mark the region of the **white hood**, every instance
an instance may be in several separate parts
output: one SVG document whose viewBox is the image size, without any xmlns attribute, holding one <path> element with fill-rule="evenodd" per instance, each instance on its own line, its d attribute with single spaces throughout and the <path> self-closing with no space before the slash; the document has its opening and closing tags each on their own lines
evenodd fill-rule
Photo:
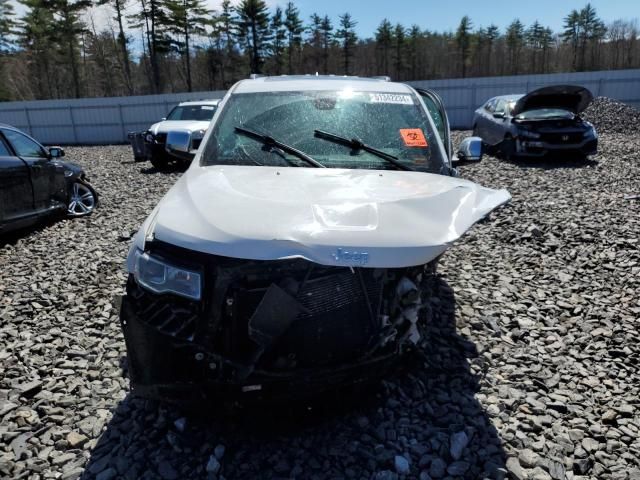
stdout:
<svg viewBox="0 0 640 480">
<path fill-rule="evenodd" d="M 192 132 L 202 130 L 207 130 L 210 124 L 210 121 L 200 121 L 178 120 L 166 120 L 154 124 L 148 129 L 155 135 L 159 133 L 167 133 L 173 130 L 180 130 Z"/>
<path fill-rule="evenodd" d="M 346 265 L 387 268 L 425 264 L 437 257 L 474 224 L 494 209 L 510 200 L 510 194 L 505 190 L 492 190 L 462 179 L 418 172 L 288 167 L 220 166 L 202 167 L 193 164 L 159 203 L 138 233 L 131 250 L 144 248 L 144 237 L 152 232 L 156 239 L 192 250 L 230 257 L 261 260 L 272 260 L 298 257 L 324 265 Z"/>
</svg>

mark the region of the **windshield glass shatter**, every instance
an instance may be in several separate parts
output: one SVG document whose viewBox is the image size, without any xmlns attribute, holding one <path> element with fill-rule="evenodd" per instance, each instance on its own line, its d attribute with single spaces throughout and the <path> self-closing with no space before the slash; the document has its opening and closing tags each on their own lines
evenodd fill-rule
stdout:
<svg viewBox="0 0 640 480">
<path fill-rule="evenodd" d="M 233 94 L 228 100 L 205 148 L 201 161 L 202 165 L 248 165 L 283 166 L 282 160 L 268 151 L 259 142 L 235 133 L 236 126 L 260 132 L 306 153 L 326 167 L 368 169 L 395 169 L 399 168 L 380 155 L 364 149 L 353 148 L 319 138 L 313 133 L 317 129 L 357 138 L 363 143 L 394 158 L 407 169 L 436 173 L 442 172 L 444 161 L 427 115 L 416 96 L 410 93 L 386 93 L 337 90 L 333 91 L 317 91 L 254 93 Z M 287 152 L 290 165 L 309 167 L 309 163 Z"/>
</svg>

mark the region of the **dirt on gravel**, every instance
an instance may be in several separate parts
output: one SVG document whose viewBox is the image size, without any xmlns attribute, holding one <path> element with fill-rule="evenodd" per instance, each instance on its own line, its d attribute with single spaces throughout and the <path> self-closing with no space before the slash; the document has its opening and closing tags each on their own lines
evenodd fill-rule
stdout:
<svg viewBox="0 0 640 480">
<path fill-rule="evenodd" d="M 131 235 L 181 173 L 158 173 L 144 164 L 135 164 L 128 146 L 68 148 L 68 159 L 83 164 L 101 197 L 101 206 L 88 218 L 52 222 L 4 240 L 0 250 L 0 479 L 253 479 L 286 478 L 421 479 L 457 478 L 576 479 L 640 479 L 640 387 L 638 330 L 640 323 L 640 201 L 632 198 L 640 193 L 640 135 L 605 134 L 600 136 L 600 154 L 592 160 L 505 162 L 488 156 L 479 164 L 460 168 L 461 175 L 488 187 L 509 189 L 514 200 L 477 225 L 445 254 L 432 285 L 430 341 L 422 360 L 407 372 L 388 379 L 381 386 L 307 404 L 219 412 L 213 403 L 196 414 L 130 396 L 125 371 L 125 347 L 118 322 L 117 301 L 125 281 L 124 262 Z M 457 141 L 469 132 L 457 132 Z"/>
</svg>

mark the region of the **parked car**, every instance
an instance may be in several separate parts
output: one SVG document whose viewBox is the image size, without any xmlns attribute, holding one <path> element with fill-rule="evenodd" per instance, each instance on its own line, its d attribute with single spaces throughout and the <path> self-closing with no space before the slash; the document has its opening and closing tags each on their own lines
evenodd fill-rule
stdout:
<svg viewBox="0 0 640 480">
<path fill-rule="evenodd" d="M 219 99 L 198 101 L 183 102 L 171 110 L 167 117 L 152 125 L 147 131 L 128 134 L 134 149 L 134 156 L 137 161 L 150 160 L 153 166 L 159 169 L 165 169 L 171 161 L 190 162 L 198 149 L 217 107 Z M 185 150 L 171 150 L 167 148 L 167 137 L 171 131 L 182 139 Z"/>
<path fill-rule="evenodd" d="M 558 85 L 540 88 L 525 95 L 507 95 L 491 98 L 481 107 L 475 111 L 473 126 L 474 135 L 481 137 L 486 147 L 507 159 L 518 156 L 527 157 L 540 157 L 550 153 L 577 153 L 585 156 L 597 154 L 598 136 L 592 124 L 580 118 L 580 113 L 591 103 L 593 96 L 589 90 L 581 86 Z"/>
<path fill-rule="evenodd" d="M 120 315 L 127 348 L 132 392 L 169 400 L 194 398 L 194 391 L 269 396 L 283 393 L 308 394 L 334 386 L 374 379 L 390 369 L 397 359 L 425 341 L 423 308 L 429 300 L 421 291 L 421 279 L 434 271 L 438 257 L 474 223 L 511 198 L 506 190 L 490 190 L 457 177 L 456 165 L 481 160 L 481 139 L 464 139 L 456 156 L 452 155 L 448 119 L 437 94 L 398 83 L 353 77 L 280 77 L 242 80 L 229 90 L 192 164 L 151 213 L 134 238 L 127 260 L 129 275 Z"/>
<path fill-rule="evenodd" d="M 98 195 L 90 184 L 84 170 L 79 165 L 59 160 L 66 154 L 61 147 L 44 147 L 34 139 L 17 129 L 8 125 L 0 124 L 0 233 L 27 226 L 34 223 L 43 217 L 58 214 L 65 214 L 70 217 L 77 217 L 91 214 L 98 204 Z"/>
</svg>

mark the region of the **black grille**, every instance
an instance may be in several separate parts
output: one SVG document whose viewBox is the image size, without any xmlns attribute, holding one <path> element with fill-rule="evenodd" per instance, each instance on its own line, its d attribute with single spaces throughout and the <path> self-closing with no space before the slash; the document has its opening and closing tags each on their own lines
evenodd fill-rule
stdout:
<svg viewBox="0 0 640 480">
<path fill-rule="evenodd" d="M 573 132 L 571 133 L 546 133 L 542 135 L 542 141 L 546 142 L 550 144 L 570 144 L 581 143 L 583 139 L 584 133 L 582 132 Z"/>
<path fill-rule="evenodd" d="M 128 295 L 140 320 L 156 329 L 161 333 L 172 336 L 180 340 L 193 341 L 196 331 L 198 316 L 196 303 L 170 295 L 156 295 L 141 288 L 134 280 L 130 279 L 127 286 Z"/>
</svg>

